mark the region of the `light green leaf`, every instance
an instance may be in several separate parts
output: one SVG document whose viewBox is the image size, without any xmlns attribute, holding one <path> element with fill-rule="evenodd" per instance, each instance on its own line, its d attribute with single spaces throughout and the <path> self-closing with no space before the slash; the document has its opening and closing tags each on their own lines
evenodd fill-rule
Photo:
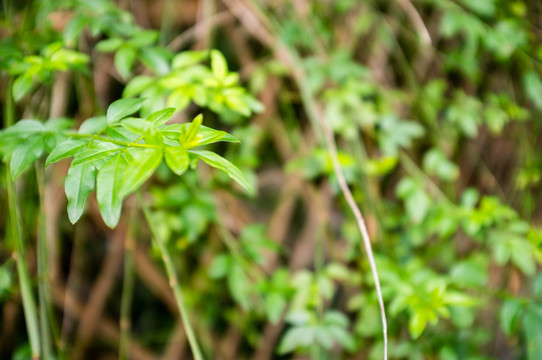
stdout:
<svg viewBox="0 0 542 360">
<path fill-rule="evenodd" d="M 281 294 L 276 292 L 273 292 L 265 296 L 265 304 L 264 302 L 266 314 L 268 318 L 271 323 L 276 324 L 280 319 L 283 312 L 286 307 L 287 303 L 285 299 Z"/>
<path fill-rule="evenodd" d="M 88 163 L 87 164 L 71 166 L 65 180 L 65 192 L 68 200 L 67 209 L 70 222 L 74 224 L 78 221 L 84 211 L 86 200 L 89 194 L 95 188 L 96 170 L 92 164 Z"/>
<path fill-rule="evenodd" d="M 202 160 L 211 166 L 226 172 L 226 174 L 244 188 L 248 192 L 252 194 L 253 190 L 252 186 L 246 177 L 237 167 L 227 160 L 217 154 L 210 151 L 200 150 L 190 150 L 189 152 L 194 154 Z"/>
<path fill-rule="evenodd" d="M 205 59 L 208 55 L 208 51 L 185 51 L 180 53 L 173 58 L 172 65 L 172 69 L 178 69 L 188 67 L 199 63 Z"/>
<path fill-rule="evenodd" d="M 118 224 L 121 212 L 123 199 L 121 194 L 122 188 L 122 176 L 126 169 L 127 164 L 122 154 L 118 154 L 106 162 L 98 172 L 96 184 L 97 189 L 96 196 L 100 212 L 105 223 L 108 227 L 113 228 Z"/>
<path fill-rule="evenodd" d="M 25 74 L 15 78 L 17 79 L 13 82 L 12 91 L 14 100 L 17 101 L 21 100 L 25 95 L 29 92 L 33 85 L 33 77 Z"/>
<path fill-rule="evenodd" d="M 156 125 L 157 126 L 163 125 L 164 124 L 171 119 L 175 112 L 175 108 L 170 107 L 153 113 L 148 116 L 146 120 Z"/>
<path fill-rule="evenodd" d="M 110 105 L 107 111 L 107 119 L 109 125 L 136 112 L 140 109 L 145 99 L 127 98 L 125 99 L 121 99 L 114 102 Z"/>
<path fill-rule="evenodd" d="M 279 345 L 278 349 L 278 353 L 282 355 L 293 351 L 297 349 L 304 348 L 312 345 L 315 339 L 315 334 L 316 328 L 309 326 L 303 326 L 299 327 L 295 327 L 288 330 L 282 339 Z"/>
<path fill-rule="evenodd" d="M 40 135 L 36 135 L 28 138 L 24 140 L 15 147 L 11 156 L 10 165 L 10 173 L 13 179 L 17 178 L 24 170 L 36 160 L 40 157 L 45 147 L 45 139 Z"/>
<path fill-rule="evenodd" d="M 107 118 L 104 116 L 100 116 L 98 117 L 93 117 L 86 120 L 82 123 L 78 131 L 79 134 L 96 134 L 102 131 L 107 125 Z"/>
<path fill-rule="evenodd" d="M 137 56 L 136 50 L 130 47 L 122 46 L 116 53 L 114 59 L 115 66 L 117 70 L 122 77 L 126 79 L 130 76 L 133 65 Z"/>
<path fill-rule="evenodd" d="M 128 161 L 128 165 L 122 177 L 121 196 L 123 198 L 139 188 L 154 172 L 161 162 L 162 160 L 162 149 L 150 149 L 134 150 L 133 158 Z"/>
<path fill-rule="evenodd" d="M 189 157 L 187 151 L 183 147 L 179 146 L 177 147 L 167 147 L 165 150 L 165 159 L 166 163 L 171 170 L 176 174 L 180 176 L 188 169 L 189 165 Z"/>
<path fill-rule="evenodd" d="M 140 48 L 143 47 L 148 46 L 155 43 L 158 39 L 159 35 L 157 31 L 153 30 L 142 30 L 144 31 L 139 31 L 134 37 L 129 40 L 128 39 L 128 44 L 136 48 Z"/>
<path fill-rule="evenodd" d="M 521 313 L 522 308 L 521 304 L 517 301 L 513 299 L 506 301 L 503 305 L 500 310 L 500 321 L 501 327 L 505 334 L 509 336 L 513 333 L 516 327 L 519 318 Z"/>
<path fill-rule="evenodd" d="M 188 106 L 190 102 L 190 98 L 187 94 L 183 87 L 172 92 L 170 96 L 168 97 L 167 102 L 167 106 L 175 107 L 179 111 L 184 109 Z"/>
<path fill-rule="evenodd" d="M 146 48 L 141 50 L 140 55 L 140 61 L 147 67 L 152 70 L 155 74 L 160 75 L 166 75 L 169 71 L 169 54 L 163 51 L 164 49 L 157 47 L 152 47 L 150 48 Z"/>
<path fill-rule="evenodd" d="M 213 74 L 218 80 L 222 80 L 227 76 L 228 72 L 228 68 L 226 60 L 222 54 L 222 53 L 217 50 L 211 50 L 211 67 Z"/>
<path fill-rule="evenodd" d="M 100 52 L 111 52 L 115 51 L 123 44 L 123 40 L 119 38 L 111 38 L 103 40 L 96 44 L 96 50 Z"/>
<path fill-rule="evenodd" d="M 150 76 L 140 75 L 142 76 L 137 76 L 130 80 L 130 81 L 126 86 L 123 92 L 123 97 L 127 98 L 132 97 L 138 95 L 149 87 L 156 80 Z"/>
<path fill-rule="evenodd" d="M 87 141 L 80 140 L 68 139 L 55 147 L 46 160 L 46 166 L 47 166 L 60 160 L 74 155 L 80 150 L 87 145 Z"/>
<path fill-rule="evenodd" d="M 191 143 L 196 137 L 196 135 L 202 123 L 203 118 L 203 114 L 199 114 L 199 115 L 195 117 L 188 128 L 183 127 L 182 129 L 181 127 L 181 133 L 180 142 L 187 147 L 191 147 Z"/>
<path fill-rule="evenodd" d="M 0 138 L 11 137 L 25 138 L 36 133 L 41 132 L 45 130 L 43 123 L 37 120 L 29 119 L 23 119 L 6 129 L 0 132 Z"/>
<path fill-rule="evenodd" d="M 107 142 L 94 141 L 84 150 L 75 156 L 72 165 L 82 164 L 94 161 L 101 159 L 105 159 L 115 152 L 120 150 L 120 147 L 114 144 Z"/>
<path fill-rule="evenodd" d="M 523 322 L 524 331 L 526 336 L 527 344 L 526 343 L 527 351 L 527 360 L 538 360 L 542 359 L 542 306 L 539 304 L 532 304 L 528 309 L 525 315 Z"/>
</svg>

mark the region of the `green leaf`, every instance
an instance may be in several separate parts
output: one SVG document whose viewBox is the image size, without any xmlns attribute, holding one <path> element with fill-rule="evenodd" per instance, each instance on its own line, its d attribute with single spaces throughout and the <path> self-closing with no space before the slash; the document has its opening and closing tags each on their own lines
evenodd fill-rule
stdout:
<svg viewBox="0 0 542 360">
<path fill-rule="evenodd" d="M 252 193 L 253 189 L 250 183 L 246 177 L 237 167 L 227 160 L 217 154 L 210 151 L 200 150 L 190 150 L 189 152 L 194 154 L 209 165 L 225 172 L 229 177 L 235 181 L 244 188 L 247 192 Z"/>
<path fill-rule="evenodd" d="M 224 57 L 222 53 L 217 50 L 211 50 L 211 67 L 213 74 L 218 80 L 222 80 L 227 76 L 228 72 L 228 68 L 226 60 Z"/>
<path fill-rule="evenodd" d="M 94 141 L 84 150 L 75 156 L 72 165 L 82 164 L 106 158 L 115 152 L 116 152 L 122 149 L 118 146 L 109 142 Z"/>
<path fill-rule="evenodd" d="M 114 102 L 110 105 L 107 111 L 107 121 L 109 125 L 136 112 L 140 109 L 145 99 L 127 98 L 125 99 L 121 99 Z"/>
<path fill-rule="evenodd" d="M 70 47 L 77 43 L 77 39 L 88 22 L 89 18 L 85 16 L 74 16 L 68 23 L 64 29 L 63 34 L 63 38 L 66 45 Z"/>
<path fill-rule="evenodd" d="M 153 113 L 148 116 L 146 120 L 156 125 L 157 126 L 163 125 L 164 124 L 171 119 L 171 118 L 175 113 L 175 108 L 171 108 L 171 107 Z"/>
<path fill-rule="evenodd" d="M 153 30 L 142 30 L 144 31 L 139 31 L 134 37 L 129 40 L 128 41 L 128 45 L 129 44 L 135 48 L 139 48 L 151 45 L 152 44 L 156 43 L 157 40 L 159 35 L 157 31 Z"/>
<path fill-rule="evenodd" d="M 0 138 L 13 137 L 24 138 L 39 132 L 43 132 L 45 129 L 43 123 L 37 120 L 29 119 L 23 119 L 6 129 L 0 132 Z"/>
<path fill-rule="evenodd" d="M 528 97 L 538 109 L 542 109 L 542 81 L 538 75 L 535 71 L 529 71 L 525 73 L 523 78 L 523 82 L 526 93 Z"/>
<path fill-rule="evenodd" d="M 96 184 L 97 189 L 96 196 L 100 212 L 105 223 L 108 227 L 113 228 L 117 225 L 120 217 L 122 206 L 122 176 L 126 169 L 127 165 L 123 156 L 119 153 L 107 161 L 98 172 Z"/>
<path fill-rule="evenodd" d="M 23 141 L 16 146 L 11 156 L 10 165 L 10 173 L 13 179 L 15 179 L 30 165 L 36 160 L 40 157 L 45 147 L 45 139 L 40 135 L 36 135 L 28 138 Z"/>
<path fill-rule="evenodd" d="M 188 67 L 199 63 L 205 59 L 208 55 L 208 51 L 185 51 L 180 53 L 173 58 L 172 65 L 172 69 L 178 69 Z"/>
<path fill-rule="evenodd" d="M 12 91 L 15 102 L 20 100 L 29 92 L 33 85 L 33 77 L 25 74 L 15 78 L 17 79 L 13 82 Z"/>
<path fill-rule="evenodd" d="M 78 221 L 84 211 L 86 200 L 89 194 L 95 188 L 96 170 L 92 164 L 88 163 L 87 164 L 77 165 L 72 165 L 69 170 L 65 180 L 65 192 L 68 200 L 67 209 L 70 222 L 74 224 Z"/>
<path fill-rule="evenodd" d="M 46 166 L 47 166 L 60 160 L 75 155 L 80 150 L 87 145 L 87 141 L 79 140 L 69 139 L 57 145 L 47 158 L 46 161 Z"/>
<path fill-rule="evenodd" d="M 130 47 L 122 46 L 116 53 L 114 59 L 115 66 L 117 70 L 122 77 L 126 79 L 130 76 L 133 65 L 137 56 L 136 50 Z"/>
<path fill-rule="evenodd" d="M 425 328 L 428 320 L 424 310 L 417 310 L 410 316 L 409 321 L 409 331 L 413 339 L 416 339 L 421 335 Z"/>
<path fill-rule="evenodd" d="M 111 38 L 103 40 L 96 44 L 96 50 L 100 52 L 111 52 L 115 51 L 123 44 L 123 40 L 119 38 Z"/>
<path fill-rule="evenodd" d="M 162 160 L 162 149 L 150 149 L 134 150 L 133 158 L 128 161 L 128 165 L 122 177 L 121 196 L 123 198 L 139 188 L 154 172 L 161 162 Z"/>
<path fill-rule="evenodd" d="M 539 304 L 532 304 L 528 309 L 523 320 L 523 327 L 525 332 L 527 343 L 526 345 L 527 349 L 527 360 L 538 360 L 542 359 L 542 306 Z"/>
<path fill-rule="evenodd" d="M 181 128 L 181 133 L 180 142 L 187 147 L 191 147 L 191 143 L 196 137 L 198 131 L 202 123 L 203 118 L 203 114 L 199 114 L 191 123 L 189 127 L 185 129 L 185 127 Z"/>
<path fill-rule="evenodd" d="M 141 50 L 140 55 L 140 61 L 147 67 L 152 70 L 155 74 L 160 75 L 166 75 L 169 71 L 169 54 L 163 51 L 164 49 L 157 47 L 152 47 L 150 48 L 146 48 Z"/>
<path fill-rule="evenodd" d="M 104 116 L 100 116 L 98 117 L 93 117 L 86 120 L 82 123 L 78 131 L 79 134 L 96 134 L 102 131 L 107 125 L 107 118 Z"/>
<path fill-rule="evenodd" d="M 142 76 L 137 76 L 130 80 L 130 81 L 126 86 L 123 92 L 123 97 L 127 98 L 132 97 L 138 95 L 145 90 L 155 82 L 155 79 L 149 76 L 141 75 Z"/>
<path fill-rule="evenodd" d="M 172 92 L 170 96 L 168 97 L 167 102 L 167 106 L 171 106 L 176 108 L 179 111 L 184 109 L 188 106 L 190 102 L 190 98 L 184 88 L 180 88 Z"/>
<path fill-rule="evenodd" d="M 503 305 L 500 310 L 500 321 L 501 327 L 505 334 L 509 336 L 514 332 L 521 312 L 522 308 L 521 304 L 517 301 L 512 299 L 513 300 L 507 300 Z"/>
<path fill-rule="evenodd" d="M 176 174 L 180 176 L 188 169 L 190 163 L 188 154 L 186 150 L 181 146 L 176 147 L 166 147 L 164 156 L 166 163 L 171 170 Z"/>
<path fill-rule="evenodd" d="M 276 292 L 269 293 L 265 297 L 265 304 L 264 302 L 266 314 L 270 322 L 274 324 L 278 323 L 284 310 L 286 307 L 287 303 L 285 299 L 281 294 Z"/>
<path fill-rule="evenodd" d="M 311 326 L 302 326 L 300 327 L 295 327 L 288 330 L 280 342 L 278 349 L 278 353 L 281 355 L 292 352 L 297 349 L 304 348 L 312 345 L 315 339 L 315 335 L 316 329 Z"/>
</svg>

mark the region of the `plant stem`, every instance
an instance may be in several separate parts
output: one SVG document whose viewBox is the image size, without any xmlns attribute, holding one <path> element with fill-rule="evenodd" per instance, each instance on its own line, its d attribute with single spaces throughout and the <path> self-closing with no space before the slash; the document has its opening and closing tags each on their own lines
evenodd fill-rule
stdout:
<svg viewBox="0 0 542 360">
<path fill-rule="evenodd" d="M 14 245 L 14 258 L 16 259 L 17 267 L 26 325 L 32 354 L 32 359 L 40 359 L 41 352 L 38 316 L 32 291 L 32 287 L 26 262 L 24 251 L 24 245 L 20 229 L 16 199 L 15 185 L 10 175 L 9 164 L 6 164 L 6 184 L 8 200 L 10 227 L 10 232 Z M 12 95 L 12 79 L 9 79 L 6 89 L 5 114 L 4 118 L 6 128 L 14 124 L 14 105 Z"/>
<path fill-rule="evenodd" d="M 51 331 L 51 323 L 48 315 L 52 313 L 49 303 L 50 295 L 47 278 L 48 259 L 47 252 L 47 242 L 45 216 L 45 211 L 44 207 L 45 203 L 44 191 L 45 183 L 45 170 L 43 161 L 38 161 L 35 168 L 40 198 L 40 209 L 38 217 L 37 255 L 38 275 L 38 295 L 41 338 L 41 342 L 44 360 L 53 359 L 53 351 Z"/>
<path fill-rule="evenodd" d="M 142 210 L 149 227 L 154 242 L 157 246 L 161 254 L 169 281 L 170 286 L 173 291 L 181 317 L 182 322 L 195 360 L 204 360 L 196 338 L 194 331 L 190 323 L 187 309 L 185 305 L 182 292 L 171 256 L 164 242 L 157 237 L 158 233 L 154 227 L 154 223 L 151 218 L 150 210 L 144 202 L 140 189 L 136 193 Z"/>
<path fill-rule="evenodd" d="M 127 351 L 129 344 L 130 336 L 131 316 L 132 300 L 134 284 L 133 257 L 135 243 L 130 233 L 125 240 L 125 251 L 124 268 L 123 285 L 121 301 L 120 329 L 119 356 L 119 360 L 127 359 Z"/>
<path fill-rule="evenodd" d="M 148 144 L 141 144 L 133 142 L 128 142 L 117 140 L 107 138 L 95 135 L 85 134 L 69 134 L 68 132 L 67 136 L 69 137 L 76 138 L 91 138 L 94 140 L 98 140 L 104 142 L 108 142 L 119 145 L 129 147 L 153 148 L 162 148 L 162 147 L 158 145 Z"/>
</svg>

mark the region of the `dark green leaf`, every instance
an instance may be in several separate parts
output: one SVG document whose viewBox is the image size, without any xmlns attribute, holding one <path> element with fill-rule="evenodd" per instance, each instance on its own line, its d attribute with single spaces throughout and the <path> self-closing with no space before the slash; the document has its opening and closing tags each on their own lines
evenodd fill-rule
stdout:
<svg viewBox="0 0 542 360">
<path fill-rule="evenodd" d="M 139 188 L 154 172 L 162 160 L 162 149 L 150 149 L 134 150 L 133 157 L 128 161 L 128 165 L 122 177 L 121 196 L 123 198 Z"/>
<path fill-rule="evenodd" d="M 92 164 L 89 163 L 81 165 L 72 165 L 69 170 L 65 180 L 65 191 L 68 201 L 67 208 L 69 220 L 73 225 L 77 222 L 83 213 L 88 195 L 95 187 L 96 171 L 95 167 Z"/>
<path fill-rule="evenodd" d="M 246 177 L 237 167 L 227 160 L 213 152 L 201 150 L 190 150 L 189 152 L 194 154 L 202 160 L 211 166 L 221 170 L 227 173 L 227 175 L 243 187 L 247 192 L 252 193 L 253 189 L 250 183 Z"/>
<path fill-rule="evenodd" d="M 25 169 L 41 156 L 45 146 L 45 139 L 40 135 L 36 135 L 28 138 L 23 141 L 16 146 L 11 156 L 10 167 L 10 172 L 13 179 L 17 178 Z"/>
<path fill-rule="evenodd" d="M 87 145 L 88 141 L 69 139 L 57 145 L 46 160 L 46 166 L 52 163 L 54 163 L 62 159 L 73 156 L 80 150 Z"/>
<path fill-rule="evenodd" d="M 110 105 L 107 111 L 107 122 L 110 124 L 115 122 L 132 114 L 140 110 L 142 104 L 146 99 L 127 98 L 125 99 L 121 99 L 114 102 Z"/>
<path fill-rule="evenodd" d="M 183 147 L 179 146 L 177 147 L 167 147 L 165 150 L 165 159 L 166 163 L 171 170 L 177 175 L 181 175 L 188 169 L 189 165 L 189 157 L 187 151 Z"/>
<path fill-rule="evenodd" d="M 120 147 L 111 143 L 107 142 L 94 141 L 84 150 L 75 156 L 72 165 L 76 165 L 96 161 L 100 159 L 104 159 L 108 157 L 115 152 L 120 150 Z"/>
<path fill-rule="evenodd" d="M 127 166 L 126 162 L 122 154 L 117 154 L 105 163 L 98 172 L 96 184 L 97 190 L 96 195 L 100 212 L 105 223 L 108 227 L 113 228 L 117 225 L 120 217 L 122 206 L 122 202 L 123 198 L 121 194 L 122 190 L 122 178 Z"/>
</svg>

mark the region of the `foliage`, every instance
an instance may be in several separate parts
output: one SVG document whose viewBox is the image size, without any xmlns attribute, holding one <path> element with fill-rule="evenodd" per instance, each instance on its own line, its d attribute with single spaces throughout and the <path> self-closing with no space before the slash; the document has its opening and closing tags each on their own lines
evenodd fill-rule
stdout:
<svg viewBox="0 0 542 360">
<path fill-rule="evenodd" d="M 42 357 L 63 359 L 106 356 L 105 346 L 119 346 L 119 358 L 135 358 L 141 354 L 173 353 L 172 358 L 184 358 L 168 345 L 179 342 L 176 321 L 184 324 L 194 358 L 250 358 L 379 359 L 383 357 L 382 328 L 374 284 L 355 220 L 341 194 L 332 152 L 323 135 L 327 125 L 338 145 L 338 162 L 367 223 L 375 254 L 388 321 L 389 359 L 431 359 L 542 358 L 542 265 L 540 116 L 542 112 L 542 90 L 540 32 L 535 28 L 541 11 L 534 2 L 495 0 L 352 1 L 196 2 L 202 14 L 191 13 L 192 3 L 163 2 L 163 9 L 153 2 L 133 3 L 69 0 L 57 2 L 4 2 L 0 38 L 4 130 L 0 131 L 0 153 L 3 164 L 0 197 L 8 209 L 1 211 L 0 301 L 6 314 L 11 303 L 22 302 L 27 321 L 36 292 L 39 329 L 27 324 L 28 344 L 21 320 L 10 330 L 15 346 L 0 344 L 0 357 L 26 358 L 37 352 L 31 331 L 39 332 Z M 99 299 L 100 278 L 116 279 L 116 271 L 106 272 L 113 262 L 117 236 L 125 243 L 123 285 L 113 283 L 106 291 L 110 302 Z M 88 320 L 87 296 L 100 314 L 97 324 L 117 323 L 120 342 Z M 81 306 L 79 312 L 57 301 L 59 288 Z M 143 193 L 141 206 L 148 224 L 133 207 L 133 192 Z M 160 257 L 165 262 L 167 278 L 153 264 Z M 205 356 L 199 355 L 190 333 L 194 332 Z M 186 324 L 184 304 L 190 309 L 192 326 Z M 63 326 L 74 316 L 77 330 Z M 78 276 L 77 290 L 68 280 Z M 61 182 L 66 196 L 56 195 Z M 220 171 L 196 165 L 201 161 Z"/>
</svg>

